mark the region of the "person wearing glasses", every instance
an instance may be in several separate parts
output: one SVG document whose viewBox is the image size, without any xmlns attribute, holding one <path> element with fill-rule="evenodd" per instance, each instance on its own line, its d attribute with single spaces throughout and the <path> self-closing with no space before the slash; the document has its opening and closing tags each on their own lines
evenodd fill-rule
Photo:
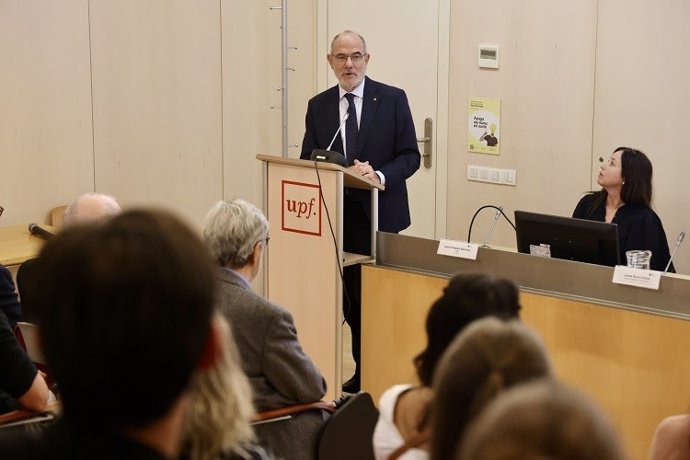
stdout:
<svg viewBox="0 0 690 460">
<path fill-rule="evenodd" d="M 256 411 L 263 412 L 297 404 L 319 401 L 326 394 L 326 383 L 316 366 L 301 348 L 292 316 L 287 310 L 271 302 L 253 291 L 250 284 L 259 272 L 262 255 L 268 242 L 268 221 L 260 209 L 241 199 L 218 201 L 209 211 L 204 222 L 203 239 L 217 265 L 217 307 L 231 325 L 243 367 L 251 385 Z M 318 410 L 299 413 L 292 420 L 255 425 L 255 430 L 260 445 L 277 457 L 287 460 L 308 460 L 314 458 L 317 435 L 325 418 Z"/>
<path fill-rule="evenodd" d="M 373 80 L 365 75 L 370 57 L 363 36 L 347 29 L 333 38 L 327 60 L 339 83 L 315 96 L 308 103 L 305 123 L 306 127 L 301 153 L 301 159 L 309 159 L 313 149 L 326 149 L 341 125 L 340 135 L 335 138 L 332 149 L 343 154 L 352 172 L 385 185 L 385 191 L 379 193 L 378 230 L 396 233 L 410 226 L 410 218 L 406 180 L 419 169 L 421 158 L 417 143 L 415 129 L 407 97 L 403 90 Z M 371 217 L 370 194 L 365 190 L 347 189 L 344 202 L 344 251 L 361 254 L 371 254 L 370 239 Z M 345 289 L 348 295 L 342 300 L 345 317 L 352 331 L 352 350 L 356 368 L 355 375 L 342 387 L 345 392 L 357 392 L 360 386 L 359 360 L 360 354 L 360 266 L 356 265 L 345 268 Z"/>
</svg>

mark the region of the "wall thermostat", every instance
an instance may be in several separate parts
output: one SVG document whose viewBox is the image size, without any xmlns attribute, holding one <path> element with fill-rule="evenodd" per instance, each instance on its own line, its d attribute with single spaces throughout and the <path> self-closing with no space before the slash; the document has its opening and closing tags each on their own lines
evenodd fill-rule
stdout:
<svg viewBox="0 0 690 460">
<path fill-rule="evenodd" d="M 478 66 L 482 68 L 499 69 L 499 45 L 480 44 L 478 50 Z"/>
</svg>

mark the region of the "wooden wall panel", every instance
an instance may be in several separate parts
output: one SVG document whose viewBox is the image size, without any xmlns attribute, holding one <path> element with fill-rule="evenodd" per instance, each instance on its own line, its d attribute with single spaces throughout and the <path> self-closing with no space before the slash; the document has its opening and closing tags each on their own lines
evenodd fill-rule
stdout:
<svg viewBox="0 0 690 460">
<path fill-rule="evenodd" d="M 91 26 L 95 148 L 95 187 L 97 191 L 115 194 L 125 206 L 160 205 L 174 209 L 199 226 L 210 205 L 222 197 L 222 114 L 220 56 L 220 0 L 163 0 L 142 2 L 134 0 L 113 1 L 91 0 Z"/>
<path fill-rule="evenodd" d="M 68 203 L 77 193 L 93 189 L 93 167 L 88 22 L 88 4 L 86 0 L 65 0 L 58 2 L 47 0 L 2 0 L 0 4 L 0 154 L 0 203 L 5 209 L 0 225 L 34 222 L 46 222 L 50 208 Z"/>
</svg>

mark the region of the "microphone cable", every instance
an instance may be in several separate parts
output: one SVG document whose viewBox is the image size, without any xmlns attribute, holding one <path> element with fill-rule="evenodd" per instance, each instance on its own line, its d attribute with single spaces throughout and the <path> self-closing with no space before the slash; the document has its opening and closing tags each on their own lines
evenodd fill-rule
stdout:
<svg viewBox="0 0 690 460">
<path fill-rule="evenodd" d="M 346 288 L 343 271 L 342 262 L 340 258 L 337 241 L 333 227 L 328 207 L 322 193 L 322 187 L 318 165 L 319 161 L 314 160 L 315 169 L 317 177 L 319 194 L 319 198 L 323 204 L 326 215 L 329 228 L 332 239 L 335 252 L 339 275 L 341 280 L 341 284 L 347 305 L 345 310 L 349 316 L 351 305 L 350 298 Z M 341 324 L 345 324 L 345 314 L 344 312 L 343 320 Z"/>
<path fill-rule="evenodd" d="M 515 225 L 508 217 L 504 212 L 502 208 L 494 205 L 484 205 L 479 208 L 474 214 L 471 221 L 469 228 L 467 242 L 470 243 L 471 239 L 471 234 L 473 225 L 475 220 L 477 216 L 483 209 L 490 208 L 496 209 L 508 222 L 512 227 L 515 232 L 516 230 Z"/>
</svg>

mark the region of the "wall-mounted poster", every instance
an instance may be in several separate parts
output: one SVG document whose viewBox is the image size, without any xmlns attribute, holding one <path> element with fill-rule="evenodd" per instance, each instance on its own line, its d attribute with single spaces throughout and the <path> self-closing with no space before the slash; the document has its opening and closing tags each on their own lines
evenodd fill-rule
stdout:
<svg viewBox="0 0 690 460">
<path fill-rule="evenodd" d="M 497 99 L 472 98 L 469 100 L 468 121 L 468 150 L 471 152 L 499 155 L 500 151 L 500 122 L 501 100 Z"/>
</svg>

